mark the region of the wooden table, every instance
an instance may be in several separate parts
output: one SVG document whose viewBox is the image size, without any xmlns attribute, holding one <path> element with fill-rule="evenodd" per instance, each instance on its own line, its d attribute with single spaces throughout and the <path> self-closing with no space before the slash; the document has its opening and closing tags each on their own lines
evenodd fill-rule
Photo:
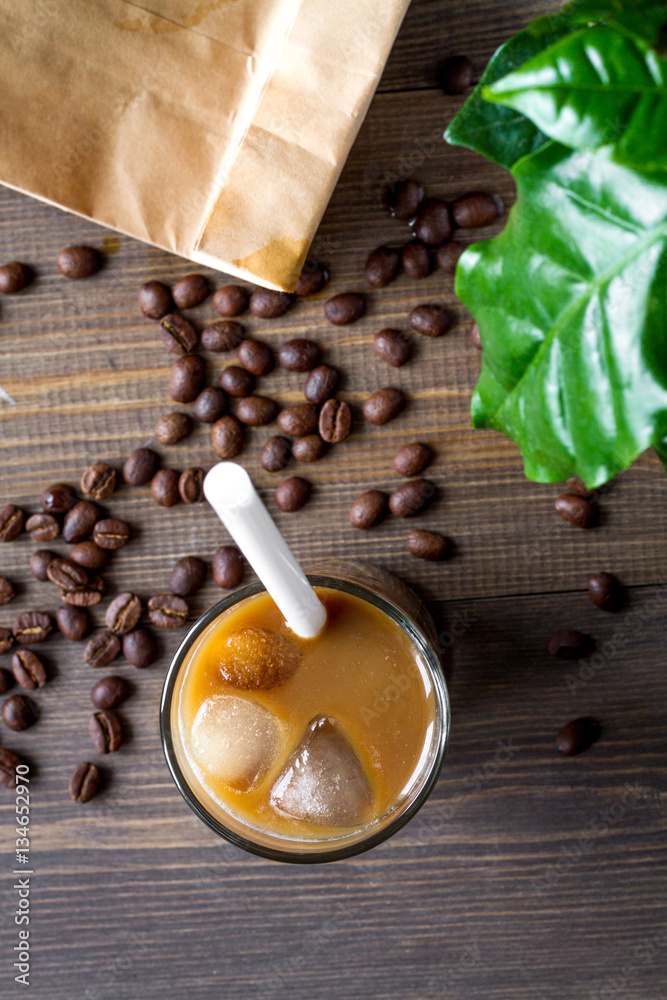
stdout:
<svg viewBox="0 0 667 1000">
<path fill-rule="evenodd" d="M 536 1000 L 663 997 L 667 957 L 665 850 L 665 518 L 667 479 L 649 454 L 598 496 L 603 523 L 591 533 L 572 529 L 553 514 L 557 488 L 527 482 L 514 444 L 495 434 L 469 430 L 468 406 L 480 359 L 466 337 L 469 318 L 453 296 L 451 279 L 436 274 L 420 284 L 403 278 L 370 299 L 369 316 L 355 326 L 335 330 L 322 319 L 322 298 L 303 303 L 279 321 L 250 322 L 251 331 L 275 346 L 294 335 L 311 334 L 346 375 L 343 395 L 355 405 L 381 384 L 401 385 L 411 397 L 408 411 L 387 428 L 364 428 L 307 473 L 316 489 L 304 511 L 277 519 L 299 558 L 310 561 L 341 552 L 394 569 L 434 603 L 454 708 L 451 747 L 439 784 L 421 813 L 391 841 L 354 861 L 304 869 L 261 861 L 220 842 L 189 812 L 168 776 L 159 744 L 157 710 L 164 671 L 179 636 L 163 635 L 161 661 L 142 673 L 119 660 L 114 666 L 135 684 L 136 695 L 123 709 L 128 743 L 108 762 L 106 791 L 84 808 L 68 800 L 67 779 L 76 762 L 92 757 L 86 730 L 93 676 L 78 647 L 55 637 L 42 647 L 55 678 L 38 695 L 42 718 L 34 729 L 0 738 L 26 757 L 32 768 L 31 997 L 53 1000 L 253 999 Z M 0 303 L 1 496 L 35 512 L 41 489 L 54 480 L 75 481 L 95 457 L 118 463 L 139 444 L 150 443 L 156 418 L 170 407 L 166 386 L 170 358 L 136 308 L 136 289 L 149 277 L 172 281 L 192 269 L 189 264 L 3 189 L 0 193 L 0 259 L 34 263 L 39 279 L 23 294 Z M 439 136 L 462 101 L 442 95 L 434 83 L 438 58 L 465 51 L 480 72 L 496 46 L 530 19 L 554 6 L 546 0 L 415 0 L 315 243 L 331 272 L 333 290 L 362 288 L 364 256 L 376 245 L 408 236 L 379 206 L 385 177 L 414 172 L 434 195 L 453 196 L 470 189 L 490 189 L 512 202 L 511 177 L 471 153 L 446 147 Z M 110 586 L 147 595 L 167 589 L 171 565 L 183 554 L 211 555 L 225 534 L 206 508 L 157 509 L 146 490 L 123 487 L 106 505 L 135 528 L 135 541 L 114 560 Z M 420 522 L 456 539 L 457 556 L 443 564 L 420 563 L 405 552 L 406 524 L 396 520 L 368 533 L 355 532 L 346 521 L 350 502 L 365 489 L 397 485 L 390 462 L 398 445 L 419 438 L 436 445 L 438 500 Z M 409 308 L 436 299 L 451 305 L 458 322 L 448 337 L 418 342 L 414 363 L 390 370 L 372 354 L 372 335 L 383 326 L 405 327 Z M 25 995 L 13 981 L 14 814 L 8 793 L 2 794 L 2 996 Z M 29 607 L 56 608 L 51 585 L 32 582 L 26 566 L 34 544 L 25 536 L 0 550 L 0 570 L 18 584 L 16 602 L 0 610 L 0 625 Z M 550 659 L 544 649 L 552 631 L 569 626 L 590 631 L 603 655 L 588 669 Z M 106 249 L 107 266 L 89 282 L 66 282 L 55 268 L 59 248 L 81 241 Z M 599 743 L 579 758 L 563 759 L 554 750 L 554 734 L 570 717 L 594 715 L 605 727 Z M 600 569 L 616 572 L 629 588 L 628 605 L 616 616 L 598 611 L 586 597 L 586 576 Z M 208 430 L 201 426 L 190 439 L 162 454 L 177 468 L 213 463 Z M 243 458 L 271 505 L 275 478 L 259 470 L 258 451 L 268 433 L 256 432 Z M 300 377 L 281 372 L 266 380 L 267 391 L 285 403 L 300 399 Z M 193 616 L 212 603 L 219 592 L 210 582 L 192 603 Z M 201 322 L 214 315 L 210 301 L 193 313 Z M 210 356 L 212 374 L 223 364 Z"/>
</svg>

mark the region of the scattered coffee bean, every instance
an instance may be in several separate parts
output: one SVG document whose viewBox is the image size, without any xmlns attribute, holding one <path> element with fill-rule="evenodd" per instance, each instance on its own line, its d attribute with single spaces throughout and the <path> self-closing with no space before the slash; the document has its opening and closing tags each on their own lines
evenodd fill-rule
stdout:
<svg viewBox="0 0 667 1000">
<path fill-rule="evenodd" d="M 148 610 L 151 621 L 158 627 L 172 629 L 179 628 L 186 624 L 189 611 L 188 605 L 184 599 L 178 596 L 167 594 L 152 596 L 148 603 Z"/>
<path fill-rule="evenodd" d="M 10 690 L 14 683 L 14 678 L 12 673 L 4 668 L 0 668 L 0 695 L 4 695 L 9 690 Z"/>
<path fill-rule="evenodd" d="M 30 534 L 32 540 L 38 542 L 50 541 L 56 538 L 60 531 L 60 527 L 59 523 L 53 515 L 41 512 L 30 516 L 25 524 L 25 528 Z"/>
<path fill-rule="evenodd" d="M 62 590 L 67 591 L 87 584 L 88 580 L 88 575 L 84 567 L 74 561 L 61 557 L 57 557 L 49 563 L 47 570 L 47 578 Z"/>
<path fill-rule="evenodd" d="M 112 495 L 116 487 L 117 471 L 104 461 L 96 461 L 89 466 L 82 475 L 80 486 L 83 495 L 94 500 L 103 500 Z"/>
<path fill-rule="evenodd" d="M 588 718 L 579 718 L 571 721 L 561 728 L 556 737 L 556 747 L 559 753 L 566 756 L 573 756 L 586 750 L 598 739 L 602 729 L 595 720 Z"/>
<path fill-rule="evenodd" d="M 197 345 L 197 333 L 194 326 L 185 318 L 174 312 L 163 317 L 159 326 L 159 335 L 167 350 L 177 355 L 184 355 L 192 352 Z"/>
<path fill-rule="evenodd" d="M 389 507 L 393 515 L 401 518 L 415 516 L 426 508 L 435 496 L 436 488 L 432 482 L 422 478 L 411 480 L 395 489 L 391 494 L 389 500 Z"/>
<path fill-rule="evenodd" d="M 85 500 L 77 503 L 67 514 L 63 524 L 62 535 L 65 541 L 70 544 L 78 543 L 90 535 L 101 515 L 100 508 L 92 501 Z"/>
<path fill-rule="evenodd" d="M 325 442 L 334 444 L 342 442 L 349 436 L 352 426 L 352 414 L 349 405 L 344 401 L 332 399 L 325 402 L 320 412 L 319 423 L 319 434 Z"/>
<path fill-rule="evenodd" d="M 476 349 L 481 351 L 483 348 L 479 326 L 475 320 L 472 319 L 469 330 L 469 338 L 471 342 Z"/>
<path fill-rule="evenodd" d="M 71 279 L 81 279 L 89 277 L 95 274 L 100 270 L 102 263 L 99 253 L 93 247 L 82 245 L 65 248 L 59 252 L 57 259 L 57 267 L 62 275 Z"/>
<path fill-rule="evenodd" d="M 131 532 L 128 524 L 122 520 L 111 518 L 98 521 L 95 526 L 93 540 L 101 548 L 113 551 L 124 547 L 130 539 Z"/>
<path fill-rule="evenodd" d="M 297 438 L 292 445 L 292 452 L 294 459 L 298 462 L 308 463 L 316 461 L 324 457 L 327 451 L 327 445 L 318 434 L 312 433 L 305 436 Z"/>
<path fill-rule="evenodd" d="M 411 328 L 420 334 L 431 337 L 438 337 L 444 334 L 451 328 L 451 316 L 447 309 L 436 303 L 426 303 L 418 306 L 411 311 L 409 318 Z"/>
<path fill-rule="evenodd" d="M 451 553 L 451 540 L 435 532 L 424 530 L 413 530 L 408 534 L 407 546 L 408 552 L 415 557 L 430 561 L 439 561 L 444 559 Z"/>
<path fill-rule="evenodd" d="M 151 481 L 157 469 L 159 462 L 159 457 L 156 452 L 148 448 L 139 448 L 132 452 L 125 461 L 123 468 L 123 478 L 128 485 L 137 486 L 145 485 Z"/>
<path fill-rule="evenodd" d="M 558 497 L 555 503 L 555 509 L 562 518 L 574 526 L 584 529 L 590 529 L 596 526 L 598 519 L 598 508 L 585 498 L 572 493 L 565 493 Z"/>
<path fill-rule="evenodd" d="M 319 363 L 320 357 L 320 349 L 317 343 L 307 338 L 294 338 L 283 344 L 278 350 L 278 359 L 281 366 L 288 370 L 298 372 L 312 371 Z"/>
<path fill-rule="evenodd" d="M 594 640 L 589 636 L 577 630 L 569 629 L 557 633 L 551 638 L 548 644 L 548 652 L 557 658 L 569 660 L 578 660 L 588 655 L 594 650 Z"/>
<path fill-rule="evenodd" d="M 110 558 L 110 551 L 100 548 L 93 540 L 87 540 L 78 543 L 72 546 L 69 553 L 69 558 L 74 562 L 89 570 L 99 571 L 105 568 Z"/>
<path fill-rule="evenodd" d="M 43 582 L 48 579 L 47 574 L 48 566 L 52 560 L 56 558 L 56 553 L 49 550 L 38 550 L 30 556 L 30 569 L 32 574 L 35 579 Z"/>
<path fill-rule="evenodd" d="M 14 643 L 14 638 L 10 630 L 0 626 L 0 656 L 10 651 Z"/>
<path fill-rule="evenodd" d="M 294 437 L 301 437 L 314 432 L 318 426 L 318 407 L 311 403 L 304 403 L 290 406 L 285 408 L 278 413 L 277 422 L 279 427 L 284 433 Z"/>
<path fill-rule="evenodd" d="M 10 580 L 4 577 L 0 577 L 0 606 L 3 606 L 11 602 L 15 595 L 14 588 Z"/>
<path fill-rule="evenodd" d="M 203 302 L 210 293 L 210 287 L 208 279 L 203 274 L 192 273 L 178 280 L 172 287 L 171 292 L 174 303 L 180 309 L 194 308 Z"/>
<path fill-rule="evenodd" d="M 204 386 L 206 374 L 206 365 L 203 359 L 198 355 L 190 354 L 181 357 L 172 364 L 169 380 L 169 394 L 174 401 L 181 403 L 189 403 L 195 400 Z"/>
<path fill-rule="evenodd" d="M 235 416 L 225 415 L 214 423 L 211 430 L 212 447 L 219 458 L 229 460 L 237 456 L 243 449 L 245 438 L 245 430 L 243 425 Z"/>
<path fill-rule="evenodd" d="M 0 747 L 0 784 L 5 787 L 11 789 L 16 788 L 17 780 L 16 768 L 23 763 L 22 759 L 15 753 L 7 748 Z"/>
<path fill-rule="evenodd" d="M 0 294 L 15 294 L 23 290 L 32 280 L 32 271 L 30 267 L 20 262 L 12 261 L 0 267 Z"/>
<path fill-rule="evenodd" d="M 304 506 L 308 500 L 311 494 L 311 486 L 309 482 L 300 477 L 290 477 L 282 482 L 277 488 L 275 492 L 275 500 L 278 507 L 284 512 L 295 512 Z"/>
<path fill-rule="evenodd" d="M 334 325 L 349 325 L 361 319 L 366 314 L 366 300 L 364 294 L 353 292 L 342 292 L 328 299 L 324 305 L 324 312 L 327 319 Z"/>
<path fill-rule="evenodd" d="M 419 475 L 432 461 L 434 457 L 433 449 L 429 445 L 418 442 L 414 442 L 402 446 L 397 452 L 392 463 L 397 474 L 407 477 L 411 477 Z"/>
<path fill-rule="evenodd" d="M 413 279 L 420 280 L 426 278 L 431 273 L 432 267 L 432 262 L 431 255 L 426 245 L 418 240 L 413 240 L 404 245 L 401 252 L 401 260 L 403 269 L 408 276 Z"/>
<path fill-rule="evenodd" d="M 235 317 L 244 313 L 248 307 L 250 296 L 249 290 L 243 286 L 236 284 L 229 284 L 216 291 L 213 297 L 213 305 L 218 314 L 225 317 Z"/>
<path fill-rule="evenodd" d="M 333 397 L 340 383 L 340 374 L 337 369 L 330 365 L 322 364 L 311 371 L 305 383 L 304 394 L 309 403 L 318 405 Z"/>
<path fill-rule="evenodd" d="M 65 514 L 77 503 L 77 497 L 74 488 L 68 484 L 60 483 L 56 483 L 48 487 L 43 493 L 40 499 L 41 506 L 44 512 L 58 515 Z"/>
<path fill-rule="evenodd" d="M 118 655 L 121 649 L 121 642 L 117 635 L 110 631 L 104 630 L 96 633 L 90 638 L 85 647 L 83 655 L 84 661 L 94 668 L 104 667 L 110 664 Z"/>
<path fill-rule="evenodd" d="M 499 213 L 497 201 L 490 195 L 480 192 L 474 192 L 458 198 L 452 203 L 452 214 L 455 225 L 460 228 L 479 228 L 489 225 L 497 219 Z"/>
<path fill-rule="evenodd" d="M 262 288 L 256 288 L 250 296 L 249 305 L 250 311 L 257 317 L 270 319 L 282 316 L 290 309 L 294 301 L 294 295 L 279 291 Z"/>
<path fill-rule="evenodd" d="M 88 762 L 83 762 L 77 766 L 70 777 L 68 786 L 69 794 L 73 801 L 84 804 L 93 799 L 98 791 L 100 783 L 100 773 L 95 764 Z"/>
<path fill-rule="evenodd" d="M 19 650 L 12 655 L 12 671 L 17 683 L 26 690 L 33 691 L 44 686 L 47 680 L 47 674 L 43 663 L 39 656 L 30 650 Z"/>
<path fill-rule="evenodd" d="M 242 554 L 235 546 L 221 546 L 214 555 L 212 562 L 212 570 L 215 583 L 223 589 L 232 590 L 240 586 L 244 575 L 244 564 Z"/>
<path fill-rule="evenodd" d="M 466 248 L 464 244 L 451 240 L 440 247 L 437 252 L 436 257 L 438 265 L 445 274 L 454 275 L 456 271 L 456 267 L 459 259 Z"/>
<path fill-rule="evenodd" d="M 0 508 L 0 542 L 10 542 L 17 538 L 21 533 L 23 529 L 25 516 L 23 510 L 12 504 L 6 504 Z"/>
<path fill-rule="evenodd" d="M 90 694 L 91 701 L 95 708 L 102 710 L 115 709 L 127 700 L 131 694 L 131 687 L 129 683 L 124 677 L 117 675 L 107 675 L 99 680 L 92 688 Z"/>
<path fill-rule="evenodd" d="M 423 189 L 415 179 L 410 178 L 398 181 L 388 186 L 384 196 L 384 203 L 390 214 L 397 219 L 406 221 L 415 217 L 423 198 Z"/>
<path fill-rule="evenodd" d="M 105 621 L 108 629 L 118 635 L 124 635 L 136 628 L 141 617 L 142 609 L 141 600 L 134 594 L 127 591 L 116 596 L 111 602 L 106 610 Z"/>
<path fill-rule="evenodd" d="M 138 668 L 144 668 L 152 664 L 157 659 L 158 653 L 156 641 L 151 633 L 147 630 L 138 628 L 124 636 L 122 643 L 123 654 L 128 661 Z"/>
<path fill-rule="evenodd" d="M 376 425 L 381 425 L 390 421 L 399 415 L 406 405 L 406 398 L 402 390 L 394 387 L 386 387 L 373 392 L 363 404 L 363 414 L 367 422 Z"/>
<path fill-rule="evenodd" d="M 183 471 L 179 478 L 178 489 L 181 500 L 186 503 L 190 504 L 201 503 L 204 499 L 204 495 L 203 486 L 205 474 L 203 469 L 198 467 L 192 467 Z"/>
<path fill-rule="evenodd" d="M 371 528 L 383 520 L 386 515 L 388 507 L 388 496 L 380 490 L 368 490 L 358 497 L 350 509 L 349 518 L 351 525 L 356 528 L 366 530 Z"/>
<path fill-rule="evenodd" d="M 48 614 L 41 611 L 27 611 L 20 615 L 16 620 L 13 627 L 13 635 L 15 640 L 19 643 L 27 645 L 42 642 L 47 638 L 52 628 L 52 623 Z"/>
<path fill-rule="evenodd" d="M 231 396 L 237 398 L 243 398 L 252 394 L 255 386 L 255 378 L 250 372 L 240 366 L 232 365 L 224 369 L 220 376 L 220 387 Z"/>
<path fill-rule="evenodd" d="M 270 398 L 259 395 L 252 395 L 239 400 L 236 411 L 236 418 L 243 423 L 250 426 L 263 426 L 274 421 L 280 409 L 277 402 Z"/>
<path fill-rule="evenodd" d="M 207 387 L 200 392 L 194 401 L 193 412 L 197 420 L 203 423 L 213 423 L 225 413 L 228 405 L 227 396 L 224 390 L 218 387 Z"/>
<path fill-rule="evenodd" d="M 260 464 L 267 472 L 276 472 L 281 470 L 288 464 L 291 452 L 291 447 L 290 443 L 286 438 L 279 436 L 272 436 L 265 444 L 260 455 Z"/>
<path fill-rule="evenodd" d="M 192 432 L 193 428 L 192 420 L 187 414 L 177 411 L 173 411 L 159 418 L 156 424 L 154 433 L 158 441 L 163 445 L 170 446 L 178 443 L 185 438 Z"/>
<path fill-rule="evenodd" d="M 449 205 L 443 200 L 436 198 L 428 198 L 421 206 L 415 220 L 414 231 L 417 239 L 430 246 L 440 246 L 448 240 L 452 233 L 451 215 Z"/>
<path fill-rule="evenodd" d="M 474 70 L 471 62 L 466 56 L 454 56 L 445 60 L 439 68 L 438 73 L 438 81 L 444 92 L 449 95 L 458 95 L 464 93 L 472 84 Z"/>
<path fill-rule="evenodd" d="M 324 266 L 314 259 L 309 257 L 304 264 L 294 292 L 297 297 L 303 298 L 311 297 L 323 289 L 328 282 L 329 278 L 329 274 L 327 270 Z"/>
<path fill-rule="evenodd" d="M 90 620 L 85 610 L 81 607 L 67 605 L 57 610 L 55 616 L 57 625 L 60 631 L 65 637 L 71 641 L 80 641 L 88 635 L 90 631 Z"/>
<path fill-rule="evenodd" d="M 170 313 L 173 307 L 173 303 L 170 289 L 160 281 L 149 281 L 141 287 L 138 297 L 140 310 L 147 318 L 158 320 Z"/>
<path fill-rule="evenodd" d="M 61 595 L 63 600 L 69 605 L 80 608 L 85 607 L 91 607 L 97 605 L 101 600 L 104 590 L 104 585 L 101 578 L 97 577 L 90 580 L 87 585 L 80 586 L 68 591 L 63 591 Z"/>
<path fill-rule="evenodd" d="M 119 750 L 122 743 L 122 727 L 119 718 L 113 710 L 101 710 L 91 714 L 88 729 L 91 741 L 96 751 L 103 754 Z"/>
<path fill-rule="evenodd" d="M 256 376 L 263 376 L 268 374 L 273 370 L 275 362 L 273 351 L 268 344 L 248 337 L 238 347 L 238 357 L 241 365 L 248 371 Z"/>
<path fill-rule="evenodd" d="M 224 353 L 236 349 L 244 339 L 245 335 L 244 327 L 239 323 L 232 320 L 221 320 L 213 323 L 206 327 L 202 333 L 201 338 L 202 345 L 206 350 L 216 353 Z"/>
<path fill-rule="evenodd" d="M 577 477 L 571 477 L 566 482 L 568 492 L 585 497 L 589 497 L 592 491 L 588 489 L 583 481 Z"/>
<path fill-rule="evenodd" d="M 170 578 L 170 590 L 179 597 L 190 597 L 202 587 L 206 578 L 207 570 L 206 564 L 202 559 L 189 555 L 178 560 L 173 569 Z"/>
<path fill-rule="evenodd" d="M 384 361 L 392 367 L 400 367 L 408 361 L 412 354 L 412 346 L 409 340 L 398 330 L 386 328 L 380 331 L 375 335 L 373 345 L 375 353 Z"/>
<path fill-rule="evenodd" d="M 588 583 L 588 590 L 591 601 L 600 609 L 611 612 L 619 610 L 624 600 L 623 588 L 617 577 L 607 572 L 598 572 L 590 577 Z"/>
<path fill-rule="evenodd" d="M 169 507 L 173 506 L 179 502 L 180 496 L 178 485 L 180 476 L 178 471 L 173 469 L 168 468 L 157 471 L 151 482 L 151 494 L 154 501 L 160 506 Z"/>
<path fill-rule="evenodd" d="M 396 278 L 399 272 L 401 260 L 400 251 L 385 245 L 372 250 L 366 261 L 364 273 L 367 282 L 373 287 L 379 288 L 387 286 Z"/>
<path fill-rule="evenodd" d="M 15 731 L 22 731 L 30 727 L 37 721 L 38 715 L 37 707 L 33 701 L 25 695 L 19 694 L 15 694 L 6 699 L 2 706 L 2 716 L 3 720 L 8 727 Z"/>
</svg>

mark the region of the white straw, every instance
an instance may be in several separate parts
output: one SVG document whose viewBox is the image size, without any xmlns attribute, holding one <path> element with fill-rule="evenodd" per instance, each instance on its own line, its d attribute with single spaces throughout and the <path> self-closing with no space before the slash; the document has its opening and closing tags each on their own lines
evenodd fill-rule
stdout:
<svg viewBox="0 0 667 1000">
<path fill-rule="evenodd" d="M 281 611 L 289 627 L 299 636 L 309 638 L 316 636 L 324 626 L 326 619 L 325 610 L 256 491 L 245 469 L 234 462 L 221 462 L 214 466 L 205 477 L 204 492 L 207 499 Z"/>
</svg>

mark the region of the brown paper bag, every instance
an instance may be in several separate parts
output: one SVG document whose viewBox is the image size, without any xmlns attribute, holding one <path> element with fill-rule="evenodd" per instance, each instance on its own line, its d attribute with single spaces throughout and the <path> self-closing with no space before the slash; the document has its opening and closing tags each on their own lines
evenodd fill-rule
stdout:
<svg viewBox="0 0 667 1000">
<path fill-rule="evenodd" d="M 373 94 L 409 0 L 54 0 L 0 0 L 0 93 L 0 182 L 192 260 L 272 287 L 293 288 L 322 215 Z"/>
</svg>

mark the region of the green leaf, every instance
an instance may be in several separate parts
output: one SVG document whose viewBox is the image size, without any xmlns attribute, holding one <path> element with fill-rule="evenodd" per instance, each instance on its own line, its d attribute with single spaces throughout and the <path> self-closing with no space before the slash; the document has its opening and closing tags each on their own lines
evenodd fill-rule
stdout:
<svg viewBox="0 0 667 1000">
<path fill-rule="evenodd" d="M 579 30 L 561 39 L 518 69 L 483 90 L 484 99 L 498 102 L 524 114 L 546 135 L 572 148 L 601 151 L 618 162 L 650 170 L 665 170 L 667 166 L 667 63 L 641 39 L 603 25 Z"/>
<path fill-rule="evenodd" d="M 574 26 L 598 23 L 604 23 L 624 29 L 645 40 L 653 46 L 660 44 L 667 24 L 667 0 L 573 0 L 563 8 L 561 13 Z"/>
<path fill-rule="evenodd" d="M 659 446 L 667 434 L 667 174 L 643 175 L 594 154 L 571 151 L 555 142 L 515 165 L 518 198 L 504 232 L 492 240 L 471 246 L 459 260 L 455 290 L 479 323 L 484 348 L 482 370 L 472 401 L 473 424 L 497 429 L 514 439 L 522 451 L 527 477 L 546 483 L 577 475 L 592 489 L 613 477 L 649 446 Z"/>
</svg>

